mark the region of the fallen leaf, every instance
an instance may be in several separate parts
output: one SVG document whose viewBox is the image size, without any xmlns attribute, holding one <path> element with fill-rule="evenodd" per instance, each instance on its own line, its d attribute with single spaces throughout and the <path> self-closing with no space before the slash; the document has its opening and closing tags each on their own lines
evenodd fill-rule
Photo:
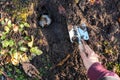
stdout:
<svg viewBox="0 0 120 80">
<path fill-rule="evenodd" d="M 26 27 L 30 27 L 30 26 L 28 23 L 24 23 L 25 28 Z"/>
<path fill-rule="evenodd" d="M 3 41 L 2 42 L 2 47 L 4 48 L 9 46 L 9 41 L 5 40 Z"/>
<path fill-rule="evenodd" d="M 43 44 L 43 39 L 41 39 L 39 40 L 40 44 Z"/>
<path fill-rule="evenodd" d="M 7 18 L 5 18 L 5 22 L 8 22 L 9 19 Z"/>
<path fill-rule="evenodd" d="M 29 49 L 24 46 L 21 46 L 19 49 L 20 51 L 27 52 L 28 50 Z"/>
<path fill-rule="evenodd" d="M 20 63 L 29 62 L 30 62 L 26 54 L 27 53 L 25 53 L 21 55 L 20 58 Z"/>
<path fill-rule="evenodd" d="M 0 39 L 3 40 L 6 38 L 7 34 L 6 32 L 2 32 L 2 34 L 0 35 L 2 35 Z"/>
<path fill-rule="evenodd" d="M 35 66 L 34 66 L 30 63 L 26 62 L 28 63 L 22 63 L 23 70 L 24 70 L 27 75 L 31 77 L 35 77 L 39 79 L 40 79 L 42 78 L 38 75 L 40 74 L 38 70 L 37 70 Z"/>
<path fill-rule="evenodd" d="M 9 47 L 7 46 L 11 47 L 14 46 L 14 42 L 11 38 L 11 40 L 6 40 L 2 41 L 2 45 L 3 49 L 5 47 Z"/>
<path fill-rule="evenodd" d="M 24 12 L 25 13 L 20 13 L 18 16 L 18 18 L 20 18 L 24 21 L 26 21 L 28 16 L 28 13 Z"/>
<path fill-rule="evenodd" d="M 11 56 L 9 55 L 7 55 L 4 61 L 5 63 L 6 64 L 10 62 L 11 62 Z"/>
<path fill-rule="evenodd" d="M 16 66 L 17 64 L 18 66 L 19 62 L 17 59 L 12 58 L 11 60 L 12 64 Z"/>
<path fill-rule="evenodd" d="M 9 51 L 5 49 L 2 49 L 0 52 L 1 55 L 3 55 Z"/>
<path fill-rule="evenodd" d="M 39 49 L 37 48 L 39 47 L 32 47 L 30 50 L 30 51 L 32 54 L 41 55 L 43 52 Z"/>
<path fill-rule="evenodd" d="M 9 41 L 9 45 L 10 47 L 14 46 L 15 42 L 14 44 L 14 40 L 10 39 Z"/>
<path fill-rule="evenodd" d="M 26 42 L 24 40 L 20 40 L 18 43 L 19 46 L 21 46 Z"/>
<path fill-rule="evenodd" d="M 45 37 L 44 37 L 39 40 L 39 41 L 42 46 L 48 46 L 48 43 Z"/>
<path fill-rule="evenodd" d="M 33 14 L 34 10 L 34 3 L 31 3 L 31 6 L 29 8 L 29 13 L 28 11 L 29 16 Z"/>
<path fill-rule="evenodd" d="M 17 65 L 19 64 L 20 60 L 21 53 L 19 52 L 15 52 L 17 53 L 14 53 L 10 56 L 12 57 L 11 60 L 12 64 L 16 66 Z"/>
<path fill-rule="evenodd" d="M 11 62 L 11 56 L 6 54 L 2 55 L 0 57 L 0 65 L 9 64 L 7 63 Z"/>
<path fill-rule="evenodd" d="M 33 46 L 34 38 L 34 36 L 31 36 L 31 42 L 28 42 L 28 46 L 31 47 Z"/>
<path fill-rule="evenodd" d="M 105 49 L 105 53 L 112 54 L 113 52 L 113 50 L 111 49 Z"/>
<path fill-rule="evenodd" d="M 3 19 L 1 22 L 2 25 L 5 25 L 5 21 Z"/>
<path fill-rule="evenodd" d="M 13 25 L 12 24 L 11 20 L 8 20 L 7 24 L 9 28 Z"/>
<path fill-rule="evenodd" d="M 44 37 L 39 40 L 40 45 L 47 47 L 46 48 L 47 53 L 49 50 L 49 46 L 46 38 Z"/>
<path fill-rule="evenodd" d="M 8 26 L 5 26 L 4 29 L 7 33 L 11 30 L 10 29 Z"/>
</svg>

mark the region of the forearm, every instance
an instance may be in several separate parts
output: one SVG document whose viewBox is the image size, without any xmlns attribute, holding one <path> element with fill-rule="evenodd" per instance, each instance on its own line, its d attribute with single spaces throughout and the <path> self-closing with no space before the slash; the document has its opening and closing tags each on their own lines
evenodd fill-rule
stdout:
<svg viewBox="0 0 120 80">
<path fill-rule="evenodd" d="M 118 79 L 119 80 L 119 79 L 118 75 L 113 72 L 106 70 L 101 64 L 97 62 L 98 63 L 94 63 L 89 69 L 87 74 L 90 79 L 91 80 L 97 80 L 106 76 L 114 76 L 114 78 Z"/>
</svg>

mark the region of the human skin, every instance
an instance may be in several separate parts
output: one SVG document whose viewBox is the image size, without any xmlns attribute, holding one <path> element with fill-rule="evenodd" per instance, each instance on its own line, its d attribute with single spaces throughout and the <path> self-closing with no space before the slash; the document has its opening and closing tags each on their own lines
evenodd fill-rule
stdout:
<svg viewBox="0 0 120 80">
<path fill-rule="evenodd" d="M 82 43 L 83 44 L 79 44 L 79 48 L 81 57 L 83 61 L 84 65 L 87 70 L 87 74 L 89 79 L 92 80 L 104 80 L 102 78 L 107 78 L 105 80 L 120 80 L 119 76 L 117 74 L 106 69 L 102 66 L 98 59 L 98 55 L 96 54 L 95 53 L 83 40 Z"/>
<path fill-rule="evenodd" d="M 95 53 L 82 39 L 82 44 L 79 45 L 80 54 L 83 61 L 84 65 L 87 70 L 91 67 L 91 65 L 97 62 L 99 62 L 98 57 L 97 53 L 96 55 Z"/>
</svg>

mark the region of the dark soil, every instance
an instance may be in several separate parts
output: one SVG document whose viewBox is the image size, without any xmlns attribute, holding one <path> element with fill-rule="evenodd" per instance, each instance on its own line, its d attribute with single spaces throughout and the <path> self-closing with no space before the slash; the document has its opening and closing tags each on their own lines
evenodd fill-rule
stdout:
<svg viewBox="0 0 120 80">
<path fill-rule="evenodd" d="M 31 61 L 34 66 L 38 69 L 40 69 L 41 74 L 43 80 L 87 80 L 86 72 L 85 67 L 84 67 L 76 44 L 72 44 L 70 41 L 68 31 L 70 25 L 79 25 L 83 22 L 85 22 L 88 28 L 88 30 L 90 38 L 87 42 L 95 51 L 99 56 L 100 54 L 101 59 L 100 59 L 105 67 L 112 71 L 113 71 L 114 66 L 110 65 L 111 66 L 107 66 L 107 63 L 111 61 L 111 62 L 116 63 L 120 63 L 120 23 L 117 18 L 120 18 L 120 1 L 118 0 L 97 0 L 100 2 L 98 3 L 94 3 L 92 6 L 88 0 L 81 0 L 77 3 L 76 4 L 74 0 L 40 0 L 36 2 L 38 4 L 35 8 L 35 13 L 27 20 L 32 24 L 36 24 L 38 28 L 34 28 L 27 30 L 29 31 L 29 35 L 34 34 L 36 37 L 35 41 L 35 45 L 37 45 L 41 48 L 44 53 L 41 55 L 36 57 Z M 41 28 L 38 23 L 42 14 L 46 14 L 50 16 L 52 20 L 52 23 L 48 26 Z M 105 50 L 109 48 L 112 48 L 113 52 L 113 54 L 106 53 Z M 44 41 L 44 44 L 38 45 L 40 44 L 36 44 L 41 37 Z M 60 9 L 62 9 L 62 13 L 61 14 Z M 106 42 L 109 44 L 104 44 Z"/>
</svg>

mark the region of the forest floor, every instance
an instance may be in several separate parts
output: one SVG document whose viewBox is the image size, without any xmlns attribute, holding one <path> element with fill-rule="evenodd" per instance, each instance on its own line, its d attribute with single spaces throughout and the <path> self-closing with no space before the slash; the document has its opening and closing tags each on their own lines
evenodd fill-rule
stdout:
<svg viewBox="0 0 120 80">
<path fill-rule="evenodd" d="M 65 0 L 38 0 L 34 1 L 30 0 L 17 0 L 20 1 L 14 0 L 2 0 L 1 2 L 0 0 L 1 20 L 3 17 L 7 17 L 11 19 L 13 23 L 17 24 L 22 20 L 27 22 L 31 25 L 30 26 L 29 28 L 25 28 L 25 32 L 26 30 L 29 37 L 32 35 L 34 36 L 34 45 L 41 49 L 43 53 L 40 55 L 33 58 L 33 59 L 29 61 L 38 69 L 43 80 L 86 80 L 88 79 L 86 75 L 86 70 L 84 66 L 78 50 L 76 45 L 71 43 L 70 40 L 69 36 L 68 29 L 70 29 L 72 25 L 81 25 L 81 23 L 85 23 L 87 26 L 90 39 L 87 42 L 94 51 L 100 56 L 100 60 L 102 63 L 107 69 L 116 72 L 120 77 L 120 1 L 118 0 Z M 30 77 L 26 75 L 25 74 L 20 64 L 18 67 L 13 68 L 15 66 L 11 65 L 8 67 L 13 69 L 11 70 L 16 70 L 16 68 L 18 68 L 22 73 L 19 74 L 24 74 L 26 76 L 21 79 L 17 79 L 22 76 L 20 76 L 14 71 L 10 73 L 9 71 L 5 70 L 6 74 L 16 80 L 33 80 L 35 79 Z M 43 28 L 38 24 L 40 19 L 40 16 L 44 14 L 46 14 L 50 16 L 52 20 L 51 24 Z M 13 34 L 8 37 L 17 38 L 19 42 L 19 40 L 21 36 L 16 34 Z M 7 64 L 3 67 L 8 70 Z M 0 29 L 1 32 L 4 29 Z M 15 15 L 18 14 L 17 16 Z M 30 52 L 25 52 L 28 53 Z"/>
</svg>

